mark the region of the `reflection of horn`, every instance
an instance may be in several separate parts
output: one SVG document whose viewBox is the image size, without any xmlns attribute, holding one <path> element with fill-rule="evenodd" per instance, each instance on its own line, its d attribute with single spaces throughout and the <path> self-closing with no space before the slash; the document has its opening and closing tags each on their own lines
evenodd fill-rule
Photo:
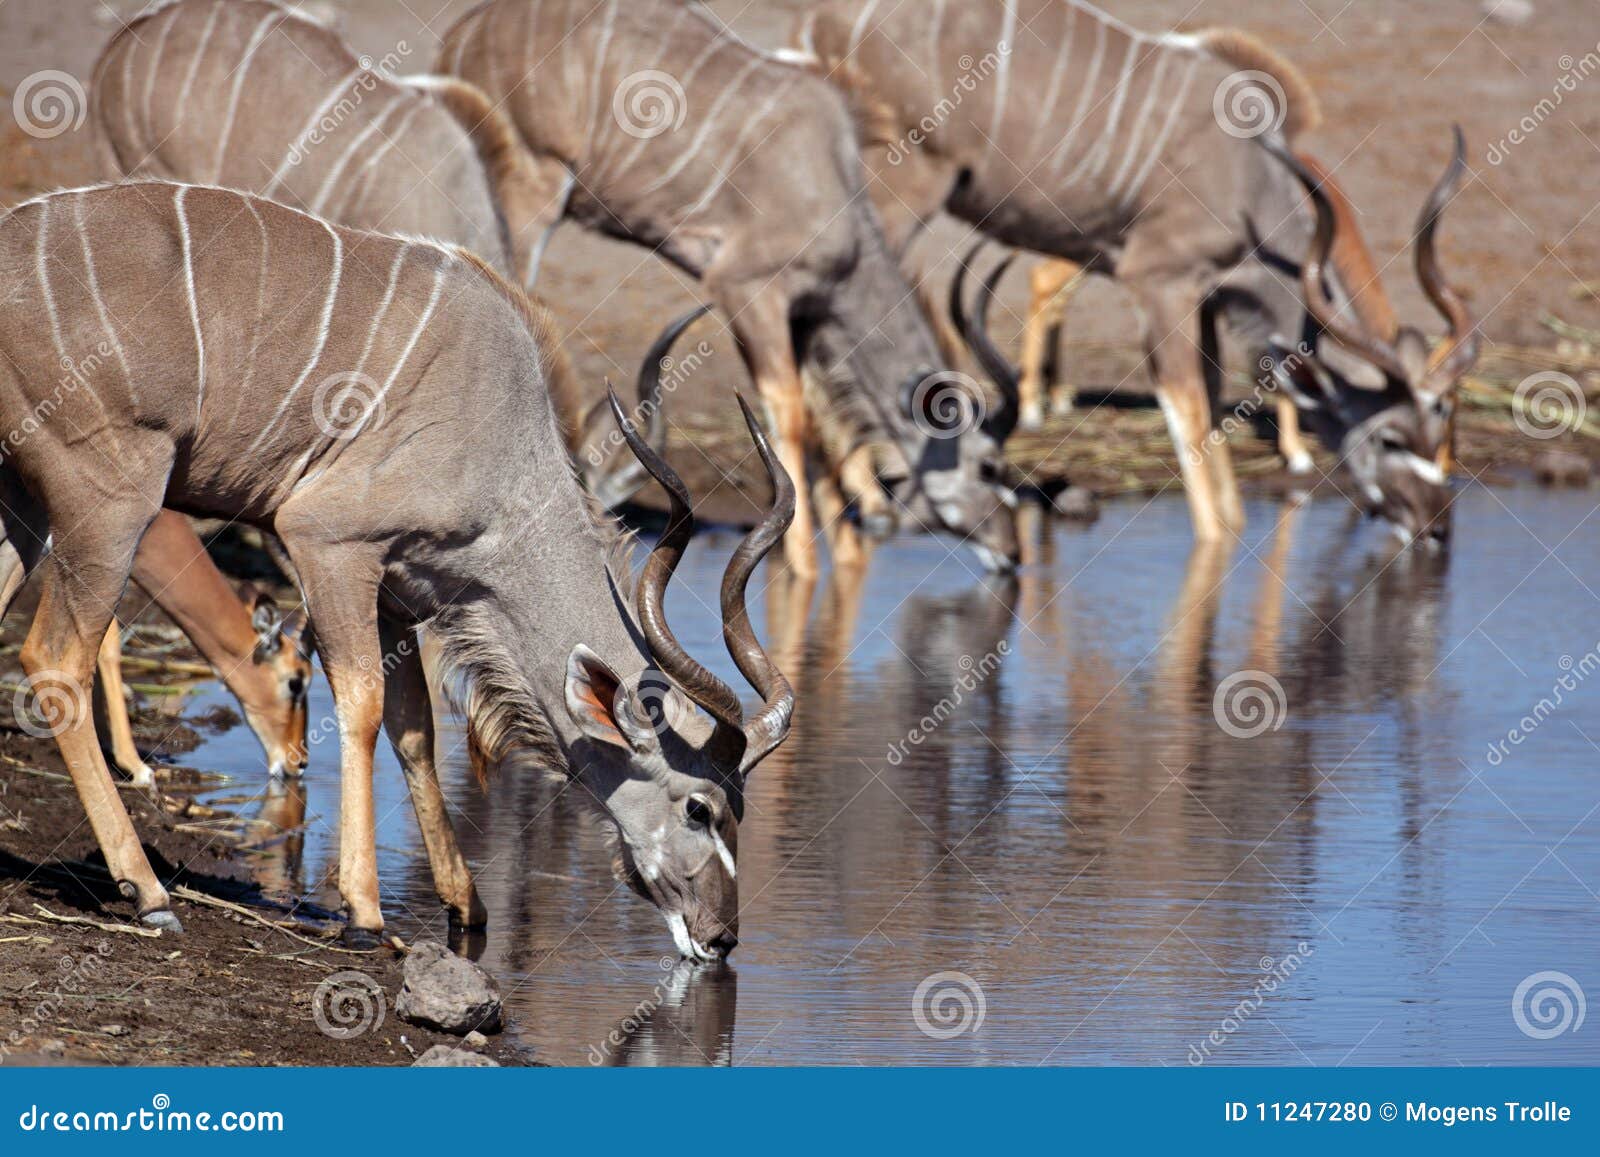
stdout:
<svg viewBox="0 0 1600 1157">
<path fill-rule="evenodd" d="M 700 965 L 682 961 L 656 985 L 656 989 L 607 1036 L 605 1046 L 591 1046 L 590 1063 L 613 1067 L 684 1066 L 731 1066 L 737 1006 L 737 973 L 726 964 Z M 640 1009 L 650 1009 L 641 1017 Z"/>
<path fill-rule="evenodd" d="M 1434 187 L 1419 216 L 1415 232 L 1415 262 L 1418 278 L 1427 295 L 1449 325 L 1446 342 L 1434 356 L 1435 375 L 1451 383 L 1467 372 L 1477 359 L 1479 342 L 1469 310 L 1463 298 L 1443 277 L 1438 267 L 1435 240 L 1439 218 L 1458 190 L 1466 169 L 1464 135 L 1457 125 L 1454 129 L 1454 154 L 1444 173 Z"/>
</svg>

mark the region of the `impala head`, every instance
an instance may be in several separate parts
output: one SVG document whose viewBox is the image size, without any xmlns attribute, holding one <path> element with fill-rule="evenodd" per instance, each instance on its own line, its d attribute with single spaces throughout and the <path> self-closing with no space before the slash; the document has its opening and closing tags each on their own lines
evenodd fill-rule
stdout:
<svg viewBox="0 0 1600 1157">
<path fill-rule="evenodd" d="M 1444 280 L 1437 262 L 1435 239 L 1439 218 L 1457 190 L 1466 169 L 1464 140 L 1458 127 L 1453 158 L 1420 212 L 1414 235 L 1415 268 L 1424 291 L 1448 324 L 1446 339 L 1433 349 L 1420 330 L 1403 324 L 1392 335 L 1378 334 L 1351 311 L 1343 315 L 1329 294 L 1323 274 L 1341 222 L 1323 178 L 1279 142 L 1268 141 L 1265 146 L 1296 175 L 1312 199 L 1317 225 L 1309 254 L 1301 268 L 1301 285 L 1309 320 L 1315 325 L 1311 356 L 1274 349 L 1278 381 L 1307 413 L 1323 438 L 1335 446 L 1358 486 L 1369 513 L 1387 519 L 1405 540 L 1438 544 L 1448 539 L 1450 495 L 1447 473 L 1455 391 L 1478 357 L 1479 339 L 1463 297 Z"/>
<path fill-rule="evenodd" d="M 795 491 L 743 397 L 738 402 L 774 489 L 774 505 L 765 519 L 743 540 L 727 567 L 720 592 L 724 639 L 736 666 L 763 698 L 762 708 L 748 721 L 734 689 L 687 654 L 669 629 L 664 613 L 665 588 L 694 529 L 690 497 L 682 480 L 647 443 L 611 392 L 611 409 L 633 453 L 670 496 L 671 510 L 666 528 L 645 564 L 635 599 L 638 625 L 653 664 L 636 677 L 624 678 L 585 645 L 576 646 L 567 660 L 565 707 L 583 737 L 571 750 L 578 777 L 598 799 L 619 833 L 618 873 L 623 881 L 662 911 L 681 955 L 700 962 L 723 958 L 735 947 L 738 931 L 737 838 L 748 774 L 787 735 L 794 700 L 791 688 L 757 641 L 745 605 L 745 590 L 755 566 L 786 530 L 794 514 Z"/>
<path fill-rule="evenodd" d="M 272 776 L 301 775 L 307 764 L 308 693 L 312 676 L 313 630 L 304 609 L 298 609 L 285 616 L 272 598 L 261 590 L 253 590 L 248 597 L 255 642 L 250 658 L 252 680 L 260 687 L 262 693 L 242 699 L 249 725 L 266 751 Z"/>
</svg>

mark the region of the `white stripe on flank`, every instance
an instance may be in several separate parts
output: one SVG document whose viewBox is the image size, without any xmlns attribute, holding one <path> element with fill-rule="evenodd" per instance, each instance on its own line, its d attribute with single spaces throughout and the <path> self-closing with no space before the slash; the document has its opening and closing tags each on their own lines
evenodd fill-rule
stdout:
<svg viewBox="0 0 1600 1157">
<path fill-rule="evenodd" d="M 123 348 L 103 299 L 99 285 L 88 236 L 84 228 L 81 209 L 84 195 L 80 194 L 73 201 L 74 225 L 79 237 L 91 296 L 109 344 L 113 349 L 121 366 L 126 381 L 130 399 L 136 404 L 138 400 L 135 384 Z"/>
<path fill-rule="evenodd" d="M 174 106 L 175 125 L 186 119 L 191 92 L 199 67 L 209 43 L 218 16 L 222 8 L 221 0 L 214 0 L 204 26 L 200 40 L 193 52 L 189 67 Z"/>
<path fill-rule="evenodd" d="M 341 153 L 337 162 L 331 167 L 316 194 L 307 206 L 308 211 L 316 215 L 323 215 L 327 200 L 338 184 L 352 158 L 373 135 L 381 131 L 384 124 L 396 107 L 406 103 L 421 105 L 422 98 L 414 96 L 410 102 L 402 95 L 393 100 L 362 130 L 354 135 Z"/>
<path fill-rule="evenodd" d="M 129 143 L 140 153 L 145 152 L 144 139 L 158 140 L 166 134 L 157 133 L 152 123 L 152 94 L 155 82 L 159 75 L 167 39 L 172 27 L 177 21 L 177 12 L 170 13 L 163 26 L 147 71 L 146 80 L 142 97 L 143 128 L 151 134 L 149 139 L 134 131 L 132 116 L 133 108 L 131 74 L 128 78 L 127 96 L 130 133 Z M 134 50 L 130 47 L 127 60 L 131 63 Z"/>
<path fill-rule="evenodd" d="M 1062 45 L 1055 62 L 1045 95 L 1039 106 L 1040 115 L 1033 135 L 1027 149 L 1026 155 L 1030 160 L 1036 157 L 1045 132 L 1054 120 L 1054 113 L 1076 32 L 1078 9 L 1068 5 L 1065 15 L 1067 23 Z"/>
<path fill-rule="evenodd" d="M 609 0 L 600 36 L 596 60 L 592 66 L 593 79 L 590 87 L 589 106 L 589 121 L 584 134 L 584 140 L 586 145 L 593 140 L 594 131 L 601 111 L 601 87 L 614 29 L 614 22 L 617 4 L 617 0 Z"/>
<path fill-rule="evenodd" d="M 1130 131 L 1122 162 L 1115 175 L 1107 185 L 1107 192 L 1113 198 L 1132 168 L 1154 106 L 1161 93 L 1162 87 L 1168 67 L 1170 53 L 1158 50 L 1158 58 L 1154 69 L 1147 79 L 1147 90 L 1139 112 Z"/>
<path fill-rule="evenodd" d="M 357 172 L 355 178 L 348 186 L 337 207 L 324 215 L 341 220 L 360 203 L 374 173 L 379 172 L 379 165 L 403 138 L 411 123 L 428 105 L 426 101 L 415 101 L 391 132 L 386 134 L 383 142 Z"/>
<path fill-rule="evenodd" d="M 1199 65 L 1199 56 L 1194 56 L 1190 61 L 1178 88 L 1164 124 L 1153 144 L 1146 160 L 1123 194 L 1122 199 L 1123 204 L 1131 204 L 1136 200 L 1152 169 L 1158 162 L 1166 143 L 1174 130 L 1181 112 L 1185 106 L 1186 98 Z"/>
<path fill-rule="evenodd" d="M 274 432 L 296 396 L 320 361 L 329 336 L 331 318 L 341 279 L 342 259 L 342 242 L 337 232 L 324 220 L 315 218 L 333 241 L 333 261 L 329 288 L 319 320 L 318 334 L 312 354 L 296 381 L 285 394 L 272 418 L 246 451 L 246 457 L 260 447 Z"/>
<path fill-rule="evenodd" d="M 1052 165 L 1052 174 L 1057 173 L 1067 156 L 1090 109 L 1105 51 L 1108 29 L 1105 22 L 1096 20 L 1096 35 L 1094 51 L 1067 134 L 1057 147 Z"/>
<path fill-rule="evenodd" d="M 1017 16 L 1015 5 L 1009 0 L 1004 0 L 1004 21 L 996 49 L 1000 56 L 995 83 L 994 111 L 991 120 L 986 151 L 994 148 L 1008 99 L 1011 57 L 1015 48 L 1014 41 Z"/>
<path fill-rule="evenodd" d="M 933 86 L 932 103 L 935 108 L 944 97 L 939 39 L 946 13 L 947 0 L 937 0 L 933 21 L 929 21 L 927 62 L 931 70 L 930 77 Z"/>
<path fill-rule="evenodd" d="M 252 65 L 254 56 L 270 31 L 269 25 L 284 18 L 284 13 L 270 12 L 257 25 L 250 38 L 243 58 L 236 68 L 226 112 L 212 166 L 212 181 L 220 181 L 222 169 L 235 120 L 243 85 Z"/>
<path fill-rule="evenodd" d="M 677 78 L 681 89 L 686 93 L 690 92 L 695 78 L 706 62 L 724 45 L 720 37 L 712 36 L 684 73 Z M 635 142 L 633 147 L 626 159 L 621 162 L 621 169 L 632 167 L 655 137 L 644 137 Z M 679 18 L 688 10 L 687 6 L 679 6 Z M 587 142 L 592 154 L 595 148 L 593 142 Z M 673 27 L 674 36 L 678 25 L 675 20 Z M 574 169 L 578 168 L 575 162 Z"/>
<path fill-rule="evenodd" d="M 271 331 L 263 324 L 269 253 L 269 240 L 266 226 L 251 197 L 245 195 L 242 200 L 256 223 L 261 246 L 258 270 L 255 320 L 252 330 L 254 335 L 237 396 L 232 418 L 237 419 L 246 400 L 250 397 L 249 386 L 252 379 L 261 342 Z"/>
<path fill-rule="evenodd" d="M 752 54 L 741 70 L 723 90 L 703 117 L 699 130 L 689 148 L 682 151 L 668 168 L 640 192 L 646 194 L 656 191 L 670 182 L 694 160 L 718 126 L 718 117 L 721 112 L 742 87 L 749 74 L 765 62 L 760 56 Z"/>
<path fill-rule="evenodd" d="M 40 224 L 36 236 L 35 265 L 50 325 L 52 339 L 57 356 L 59 367 L 67 371 L 89 394 L 104 413 L 105 406 L 86 378 L 78 372 L 74 361 L 67 356 L 47 269 L 48 260 L 47 251 L 50 212 L 53 207 L 53 200 L 41 198 Z"/>
<path fill-rule="evenodd" d="M 298 157 L 302 157 L 307 140 L 318 124 L 346 90 L 359 77 L 361 69 L 357 68 L 342 78 L 324 100 L 319 104 L 296 137 L 262 193 L 263 197 L 272 198 L 283 179 Z"/>
<path fill-rule="evenodd" d="M 382 387 L 371 405 L 367 407 L 361 423 L 349 437 L 353 437 L 360 432 L 373 412 L 381 411 L 384 400 L 408 361 L 428 323 L 433 315 L 441 294 L 445 271 L 449 266 L 441 264 L 435 268 L 432 288 L 428 301 L 419 321 L 409 340 Z"/>
<path fill-rule="evenodd" d="M 1097 177 L 1105 167 L 1127 98 L 1130 82 L 1142 43 L 1142 37 L 1131 38 L 1115 88 L 1111 111 L 1093 147 L 1068 176 L 1065 183 L 1070 186 L 1086 175 Z"/>
<path fill-rule="evenodd" d="M 411 248 L 410 243 L 402 243 L 399 247 L 392 265 L 386 290 L 375 315 L 355 370 L 356 375 L 364 373 L 366 364 L 372 350 L 376 337 L 394 299 L 402 266 Z"/>
<path fill-rule="evenodd" d="M 761 126 L 777 105 L 789 92 L 793 82 L 785 81 L 774 86 L 771 94 L 754 116 L 747 118 L 730 149 L 723 165 L 714 167 L 715 174 L 704 191 L 678 219 L 680 224 L 693 218 L 726 182 L 738 163 L 739 152 L 750 135 Z"/>
<path fill-rule="evenodd" d="M 198 428 L 203 407 L 206 383 L 204 342 L 199 318 L 194 270 L 192 240 L 184 208 L 185 197 L 191 186 L 183 185 L 178 188 L 174 197 L 174 204 L 184 261 L 185 284 L 196 346 L 198 388 L 197 396 L 196 423 Z"/>
</svg>

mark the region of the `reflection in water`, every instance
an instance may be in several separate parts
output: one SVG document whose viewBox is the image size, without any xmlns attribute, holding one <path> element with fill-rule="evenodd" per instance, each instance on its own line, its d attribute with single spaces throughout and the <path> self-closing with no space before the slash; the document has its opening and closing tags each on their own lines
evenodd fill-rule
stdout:
<svg viewBox="0 0 1600 1157">
<path fill-rule="evenodd" d="M 1095 527 L 1045 527 L 1016 578 L 981 577 L 941 543 L 910 539 L 881 546 L 866 573 L 809 583 L 767 570 L 756 616 L 799 694 L 792 738 L 756 772 L 739 843 L 743 940 L 730 969 L 677 970 L 655 913 L 612 881 L 608 840 L 580 798 L 534 768 L 506 768 L 484 792 L 471 783 L 449 727 L 440 736 L 458 831 L 491 913 L 481 961 L 500 978 L 515 1025 L 544 1061 L 563 1064 L 954 1063 L 1568 1063 L 1600 1056 L 1582 1035 L 1534 1043 L 1501 1013 L 1520 979 L 1543 969 L 1579 970 L 1600 951 L 1591 895 L 1600 884 L 1591 687 L 1494 768 L 1482 755 L 1548 688 L 1560 657 L 1592 648 L 1554 608 L 1589 604 L 1578 577 L 1600 569 L 1582 495 L 1466 491 L 1449 560 L 1392 552 L 1385 537 L 1332 504 L 1256 506 L 1248 539 L 1232 550 L 1192 549 L 1181 501 L 1111 504 Z M 398 771 L 386 761 L 378 779 L 384 903 L 401 935 L 445 934 Z M 693 596 L 719 573 L 733 539 L 708 535 L 691 548 L 667 612 L 692 654 L 719 654 L 717 618 Z M 925 980 L 960 972 L 980 988 L 986 1010 L 981 1030 L 931 1036 L 912 1002 Z M 302 837 L 313 883 L 336 863 L 336 814 L 308 818 Z M 313 759 L 311 796 L 336 812 L 336 767 L 330 752 Z M 303 887 L 297 854 L 284 858 L 282 887 Z"/>
<path fill-rule="evenodd" d="M 257 806 L 244 827 L 244 846 L 246 861 L 262 893 L 273 899 L 293 900 L 306 893 L 303 861 L 306 838 L 306 789 L 303 780 L 271 777 L 262 792 Z"/>
</svg>

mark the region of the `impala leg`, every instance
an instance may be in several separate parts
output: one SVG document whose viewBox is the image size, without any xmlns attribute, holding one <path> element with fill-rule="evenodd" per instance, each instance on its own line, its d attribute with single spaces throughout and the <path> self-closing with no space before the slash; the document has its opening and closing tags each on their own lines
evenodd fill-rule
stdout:
<svg viewBox="0 0 1600 1157">
<path fill-rule="evenodd" d="M 477 895 L 470 870 L 461 852 L 437 774 L 432 704 L 415 631 L 380 617 L 379 625 L 388 671 L 384 686 L 383 724 L 402 767 L 433 874 L 437 894 L 448 911 L 453 925 L 475 929 L 487 923 L 487 911 Z"/>
<path fill-rule="evenodd" d="M 152 926 L 179 932 L 182 928 L 170 911 L 170 898 L 150 867 L 101 751 L 91 710 L 92 680 L 101 641 L 113 622 L 114 609 L 127 581 L 135 548 L 156 506 L 141 512 L 128 504 L 107 502 L 73 528 L 44 563 L 44 583 L 34 620 L 20 656 L 34 700 L 54 736 L 111 873 L 124 895 L 134 899 L 140 919 Z"/>
<path fill-rule="evenodd" d="M 1021 426 L 1025 429 L 1038 429 L 1043 423 L 1045 393 L 1050 392 L 1052 413 L 1068 414 L 1072 407 L 1072 391 L 1069 385 L 1047 381 L 1053 350 L 1059 341 L 1066 308 L 1075 290 L 1081 267 L 1063 259 L 1051 259 L 1035 265 L 1030 275 L 1031 297 L 1024 331 L 1019 385 Z"/>
<path fill-rule="evenodd" d="M 104 727 L 115 764 L 135 786 L 149 787 L 154 785 L 154 774 L 138 753 L 133 737 L 121 667 L 120 629 L 118 623 L 114 620 L 103 636 L 98 650 L 97 661 L 98 676 L 95 703 L 97 727 Z"/>
<path fill-rule="evenodd" d="M 1293 400 L 1280 391 L 1275 397 L 1276 416 L 1279 452 L 1284 459 L 1290 472 L 1297 475 L 1310 473 L 1314 468 L 1313 460 L 1301 433 L 1298 418 L 1298 409 Z"/>
</svg>

